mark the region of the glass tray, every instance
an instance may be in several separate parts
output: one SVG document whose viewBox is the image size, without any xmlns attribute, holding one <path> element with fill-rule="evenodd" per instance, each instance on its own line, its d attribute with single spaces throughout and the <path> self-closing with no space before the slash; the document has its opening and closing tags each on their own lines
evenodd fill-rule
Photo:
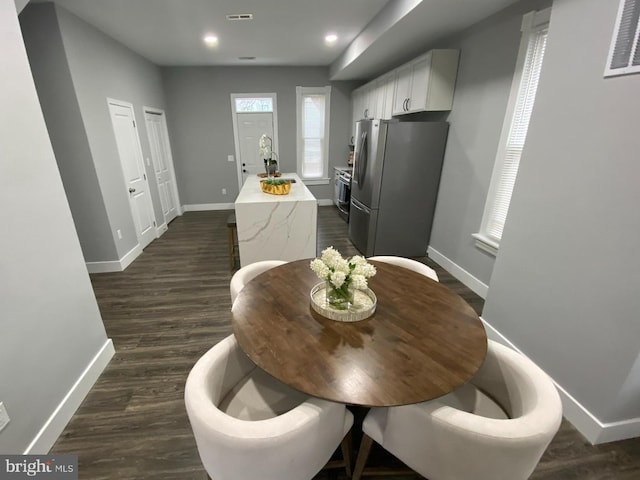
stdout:
<svg viewBox="0 0 640 480">
<path fill-rule="evenodd" d="M 335 309 L 329 306 L 326 299 L 326 282 L 322 282 L 314 286 L 311 290 L 310 295 L 311 305 L 314 311 L 327 318 L 338 321 L 347 322 L 353 322 L 363 320 L 370 317 L 375 312 L 377 301 L 376 295 L 371 289 L 361 290 L 355 290 L 354 297 L 354 304 L 347 310 L 341 310 Z"/>
</svg>

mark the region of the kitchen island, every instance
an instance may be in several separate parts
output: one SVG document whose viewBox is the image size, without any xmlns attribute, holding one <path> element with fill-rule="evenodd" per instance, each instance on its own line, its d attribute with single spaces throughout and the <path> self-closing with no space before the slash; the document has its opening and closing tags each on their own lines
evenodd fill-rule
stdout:
<svg viewBox="0 0 640 480">
<path fill-rule="evenodd" d="M 241 266 L 245 266 L 254 262 L 264 260 L 283 260 L 288 261 L 316 257 L 317 200 L 296 174 L 286 173 L 280 178 L 296 180 L 291 186 L 290 194 L 284 195 L 272 195 L 263 192 L 260 187 L 260 178 L 256 175 L 248 176 L 235 202 L 236 222 Z"/>
</svg>

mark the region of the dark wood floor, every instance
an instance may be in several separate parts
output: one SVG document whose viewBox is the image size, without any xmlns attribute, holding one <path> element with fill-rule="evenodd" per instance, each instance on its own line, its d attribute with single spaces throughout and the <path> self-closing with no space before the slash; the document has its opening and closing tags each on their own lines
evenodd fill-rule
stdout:
<svg viewBox="0 0 640 480">
<path fill-rule="evenodd" d="M 226 211 L 212 212 L 189 212 L 173 221 L 165 234 L 151 244 L 125 272 L 91 275 L 92 282 L 108 336 L 114 340 L 116 354 L 53 448 L 51 452 L 79 454 L 79 478 L 88 480 L 113 479 L 207 479 L 200 462 L 183 403 L 184 383 L 193 363 L 213 345 L 231 333 L 229 283 L 231 277 L 227 254 Z M 583 480 L 640 479 L 640 438 L 593 447 L 566 421 L 562 427 L 531 478 L 537 480 L 579 479 Z M 318 249 L 332 245 L 347 257 L 357 253 L 347 238 L 347 227 L 333 207 L 321 207 L 318 216 Z M 480 313 L 484 302 L 428 258 L 419 259 L 436 268 L 441 282 L 462 296 Z M 379 451 L 373 451 L 372 462 L 392 460 Z M 315 479 L 322 480 L 329 478 L 329 474 L 322 472 Z M 420 479 L 417 475 L 405 479 Z"/>
</svg>

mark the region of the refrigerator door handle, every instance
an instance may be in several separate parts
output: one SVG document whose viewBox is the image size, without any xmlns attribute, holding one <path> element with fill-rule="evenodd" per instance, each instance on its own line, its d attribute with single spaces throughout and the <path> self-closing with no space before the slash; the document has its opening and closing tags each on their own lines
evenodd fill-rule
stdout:
<svg viewBox="0 0 640 480">
<path fill-rule="evenodd" d="M 366 214 L 369 214 L 370 212 L 366 207 L 359 202 L 353 198 L 351 200 L 351 205 L 354 207 L 358 210 Z"/>
<path fill-rule="evenodd" d="M 366 147 L 367 135 L 366 131 L 362 133 L 360 141 L 359 152 L 358 160 L 356 162 L 356 166 L 357 172 L 356 172 L 358 184 L 362 184 L 363 177 L 366 167 L 367 153 L 363 151 Z"/>
</svg>

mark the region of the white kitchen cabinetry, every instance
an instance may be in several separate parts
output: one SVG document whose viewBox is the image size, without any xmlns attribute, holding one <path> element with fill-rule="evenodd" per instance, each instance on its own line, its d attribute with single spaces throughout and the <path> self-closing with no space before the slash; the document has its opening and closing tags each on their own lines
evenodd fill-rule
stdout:
<svg viewBox="0 0 640 480">
<path fill-rule="evenodd" d="M 395 84 L 395 72 L 391 72 L 382 76 L 375 80 L 376 85 L 375 92 L 376 103 L 375 114 L 375 118 L 388 119 L 392 119 L 393 103 L 393 99 Z"/>
<path fill-rule="evenodd" d="M 436 49 L 429 52 L 395 69 L 395 88 L 392 114 L 397 115 L 426 111 L 437 111 L 450 110 L 452 106 L 453 96 L 458 65 L 459 51 L 452 49 Z"/>
<path fill-rule="evenodd" d="M 377 94 L 376 88 L 377 84 L 374 80 L 356 89 L 352 93 L 352 136 L 355 136 L 355 124 L 358 120 L 365 119 L 376 118 Z"/>
</svg>

